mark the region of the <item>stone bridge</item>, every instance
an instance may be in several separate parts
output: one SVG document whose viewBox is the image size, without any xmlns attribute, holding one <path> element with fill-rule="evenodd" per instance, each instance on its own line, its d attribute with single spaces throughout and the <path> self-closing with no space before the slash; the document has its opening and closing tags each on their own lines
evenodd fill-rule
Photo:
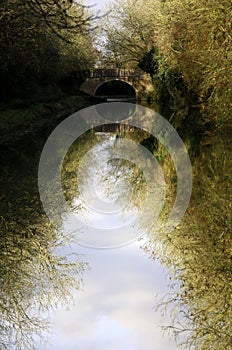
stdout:
<svg viewBox="0 0 232 350">
<path fill-rule="evenodd" d="M 114 69 L 95 69 L 87 79 L 80 87 L 80 90 L 92 96 L 110 100 L 119 99 L 139 99 L 137 100 L 146 99 L 153 99 L 154 95 L 154 88 L 151 80 L 151 76 L 137 69 L 134 70 L 130 69 L 126 69 L 116 68 Z"/>
</svg>

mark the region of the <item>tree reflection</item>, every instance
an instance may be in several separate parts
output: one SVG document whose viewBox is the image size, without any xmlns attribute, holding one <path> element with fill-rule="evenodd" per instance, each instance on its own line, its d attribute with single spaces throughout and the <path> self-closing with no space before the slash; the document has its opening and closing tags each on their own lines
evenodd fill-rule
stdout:
<svg viewBox="0 0 232 350">
<path fill-rule="evenodd" d="M 176 197 L 177 187 L 177 176 L 174 164 L 167 151 L 161 143 L 144 131 L 134 128 L 124 130 L 123 138 L 137 143 L 138 149 L 133 148 L 128 152 L 132 154 L 132 159 L 122 158 L 126 147 L 132 147 L 114 134 L 95 133 L 92 129 L 79 137 L 66 154 L 62 166 L 61 179 L 64 196 L 71 210 L 79 212 L 84 210 L 79 201 L 81 183 L 94 171 L 97 178 L 97 190 L 104 199 L 124 204 L 123 215 L 127 215 L 131 209 L 142 213 L 139 229 L 147 232 L 148 243 L 143 247 L 153 259 L 158 259 L 169 268 L 173 277 L 171 284 L 172 291 L 163 304 L 164 308 L 173 305 L 174 325 L 168 328 L 178 335 L 187 332 L 188 336 L 184 346 L 200 349 L 230 349 L 232 345 L 232 309 L 231 290 L 232 286 L 231 269 L 232 258 L 231 243 L 231 164 L 230 159 L 231 145 L 226 138 L 221 137 L 209 142 L 205 140 L 197 157 L 192 158 L 194 177 L 194 187 L 190 205 L 182 222 L 171 232 L 162 229 L 162 224 L 166 223 Z M 58 252 L 70 239 L 58 229 L 64 218 L 58 217 L 55 229 L 45 216 L 38 198 L 36 173 L 39 155 L 38 145 L 30 144 L 23 147 L 24 151 L 13 147 L 6 157 L 4 148 L 1 155 L 3 163 L 1 183 L 2 189 L 1 214 L 1 235 L 0 266 L 1 294 L 0 309 L 2 314 L 0 343 L 2 349 L 33 349 L 33 334 L 39 334 L 47 325 L 43 318 L 44 311 L 49 310 L 60 302 L 70 300 L 72 287 L 79 288 L 82 272 L 85 266 L 78 256 L 74 259 Z M 165 193 L 158 175 L 153 178 L 154 188 L 148 188 L 144 169 L 150 167 L 149 161 L 140 167 L 134 160 L 142 158 L 139 146 L 144 147 L 154 154 L 165 179 Z M 123 152 L 121 157 L 101 158 L 107 160 L 106 164 L 100 164 L 100 172 L 88 165 L 97 153 L 91 154 L 90 150 L 99 144 L 105 152 L 110 144 L 112 149 L 121 144 Z M 157 219 L 153 214 L 162 203 L 164 194 L 165 202 Z M 55 182 L 47 196 L 55 196 L 56 188 Z M 86 154 L 90 154 L 89 163 L 83 164 Z M 82 166 L 82 176 L 78 178 L 78 170 Z M 151 198 L 146 207 L 147 195 Z"/>
<path fill-rule="evenodd" d="M 231 212 L 231 145 L 225 133 L 217 138 L 206 138 L 202 141 L 205 145 L 200 148 L 199 156 L 193 159 L 194 183 L 191 203 L 181 224 L 173 231 L 167 234 L 160 231 L 156 238 L 150 239 L 148 244 L 143 248 L 155 259 L 160 259 L 170 270 L 173 276 L 171 284 L 172 291 L 161 306 L 166 307 L 173 306 L 173 326 L 166 327 L 182 340 L 184 348 L 205 350 L 212 349 L 219 350 L 232 348 L 232 301 L 231 297 L 232 283 L 232 253 L 231 246 L 232 242 L 231 229 L 232 216 Z M 162 242 L 162 251 L 157 249 L 157 242 Z M 184 333 L 186 337 L 182 338 Z"/>
<path fill-rule="evenodd" d="M 97 176 L 97 181 L 98 187 L 104 196 L 111 200 L 120 201 L 120 198 L 130 206 L 133 197 L 133 205 L 137 207 L 139 206 L 138 200 L 142 196 L 144 196 L 145 187 L 145 180 L 142 171 L 134 164 L 128 160 L 117 158 L 110 159 L 105 165 L 100 163 L 104 161 L 99 156 L 99 161 L 101 168 L 101 170 Z M 79 195 L 77 180 L 76 175 L 82 159 L 85 154 L 97 143 L 104 144 L 104 142 L 109 140 L 109 136 L 99 135 L 96 134 L 92 131 L 88 136 L 86 135 L 78 140 L 78 142 L 74 143 L 72 147 L 66 156 L 63 169 L 63 181 L 66 195 L 69 200 L 74 199 Z M 85 169 L 85 173 L 82 174 L 84 179 L 88 176 L 91 171 L 94 171 L 89 164 Z M 109 147 L 118 142 L 116 138 L 107 146 Z M 99 155 L 93 154 L 92 157 L 95 157 Z M 129 192 L 132 185 L 132 193 Z M 69 181 L 71 177 L 73 181 Z M 124 184 L 121 183 L 122 178 Z"/>
<path fill-rule="evenodd" d="M 153 259 L 158 259 L 170 269 L 171 283 L 171 292 L 162 304 L 163 309 L 173 307 L 173 325 L 166 328 L 174 332 L 176 337 L 186 333 L 183 344 L 185 348 L 222 350 L 232 348 L 232 306 L 231 291 L 232 285 L 231 270 L 232 256 L 231 245 L 232 241 L 231 234 L 231 164 L 230 159 L 231 145 L 224 136 L 208 139 L 203 139 L 198 151 L 192 158 L 194 178 L 194 184 L 191 202 L 184 218 L 173 231 L 168 232 L 165 227 L 177 193 L 177 176 L 174 163 L 168 152 L 160 142 L 151 138 L 150 134 L 135 129 L 124 131 L 123 138 L 130 139 L 145 147 L 154 154 L 164 175 L 166 188 L 165 203 L 157 220 L 151 218 L 162 197 L 153 196 L 140 221 L 140 229 L 147 232 L 148 243 L 143 247 Z M 108 162 L 106 170 L 101 172 L 100 182 L 104 196 L 116 201 L 121 196 L 125 205 L 124 213 L 129 211 L 132 206 L 140 211 L 146 201 L 147 187 L 144 172 L 134 163 L 125 159 L 120 159 L 116 157 Z M 77 152 L 73 149 L 73 153 L 69 155 L 71 163 L 66 159 L 67 169 L 72 163 L 73 169 L 73 176 L 77 169 L 74 165 Z M 91 142 L 97 142 L 97 135 L 93 136 Z M 128 186 L 121 186 L 122 179 Z M 122 139 L 115 139 L 115 143 L 120 143 Z M 82 152 L 87 152 L 82 143 Z M 186 174 L 182 174 L 183 182 Z M 154 183 L 156 187 L 161 182 Z"/>
<path fill-rule="evenodd" d="M 14 147 L 2 147 L 1 152 L 2 173 L 1 180 L 1 213 L 0 220 L 1 228 L 0 233 L 1 237 L 0 246 L 0 275 L 1 287 L 0 310 L 1 314 L 0 329 L 0 349 L 33 349 L 35 336 L 41 334 L 44 329 L 48 329 L 49 323 L 46 319 L 46 312 L 57 306 L 61 302 L 69 302 L 72 296 L 72 288 L 79 288 L 81 280 L 81 274 L 85 266 L 78 256 L 69 256 L 61 251 L 70 240 L 53 227 L 42 210 L 37 190 L 37 168 L 39 153 L 39 145 L 30 140 L 30 144 Z"/>
<path fill-rule="evenodd" d="M 148 173 L 150 177 L 152 177 L 149 190 L 151 191 L 153 186 L 156 192 L 157 200 L 149 201 L 150 208 L 144 215 L 144 219 L 148 222 L 152 212 L 161 200 L 161 195 L 163 195 L 163 190 L 159 172 L 152 174 L 152 166 L 150 158 L 143 159 L 146 154 L 143 148 L 147 148 L 149 154 L 149 133 L 135 128 L 124 130 L 123 139 L 117 137 L 117 130 L 113 133 L 96 133 L 92 130 L 81 137 L 71 147 L 64 160 L 64 165 L 62 171 L 62 182 L 66 198 L 73 210 L 81 211 L 83 208 L 76 200 L 80 195 L 80 190 L 84 182 L 94 174 L 94 180 L 97 184 L 98 189 L 92 188 L 93 191 L 97 190 L 106 200 L 116 202 L 124 208 L 121 214 L 125 215 L 134 210 L 141 213 L 143 211 L 146 204 L 148 194 L 148 186 L 144 168 Z M 90 159 L 83 159 L 90 149 L 97 144 L 100 145 L 100 149 L 105 152 L 103 156 L 97 149 L 89 155 Z M 166 165 L 164 159 L 164 150 L 161 151 L 161 145 L 156 141 L 157 152 L 159 152 L 160 160 L 160 164 Z M 100 171 L 96 172 L 96 164 L 94 161 L 97 156 Z M 81 175 L 77 180 L 77 171 L 81 167 Z M 170 174 L 165 169 L 167 179 Z M 137 145 L 129 141 L 135 141 Z M 126 152 L 131 156 L 127 157 Z M 143 140 L 148 140 L 143 144 Z M 170 187 L 170 192 L 173 192 Z M 105 153 L 108 153 L 107 157 Z"/>
</svg>

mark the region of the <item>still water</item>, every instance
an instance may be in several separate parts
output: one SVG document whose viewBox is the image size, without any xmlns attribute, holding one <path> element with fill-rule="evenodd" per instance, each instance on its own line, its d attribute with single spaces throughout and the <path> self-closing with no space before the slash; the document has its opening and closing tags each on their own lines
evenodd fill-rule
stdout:
<svg viewBox="0 0 232 350">
<path fill-rule="evenodd" d="M 56 142 L 54 147 L 54 138 L 44 147 L 51 131 L 27 138 L 19 145 L 2 146 L 2 152 L 1 255 L 1 336 L 0 343 L 7 349 L 32 349 L 34 343 L 37 350 L 53 349 L 82 350 L 92 349 L 123 350 L 177 350 L 175 338 L 162 330 L 162 326 L 175 326 L 176 335 L 181 330 L 180 341 L 200 333 L 199 324 L 203 328 L 213 323 L 215 327 L 206 335 L 205 340 L 229 344 L 226 334 L 230 334 L 230 310 L 228 302 L 231 281 L 230 268 L 231 260 L 230 239 L 231 199 L 230 184 L 231 178 L 230 145 L 227 134 L 203 137 L 198 146 L 192 137 L 184 136 L 185 146 L 168 124 L 164 124 L 150 108 L 145 112 L 140 109 L 135 113 L 131 103 L 127 111 L 108 104 L 106 108 L 89 109 L 81 122 L 72 121 L 67 129 L 63 127 L 53 134 Z M 192 171 L 194 179 L 192 197 L 190 204 Z M 223 319 L 215 316 L 220 308 L 223 312 Z M 48 328 L 51 333 L 46 333 L 47 321 L 52 323 Z M 77 138 L 74 130 L 81 128 Z M 182 334 L 182 329 L 186 329 L 187 336 Z M 105 119 L 111 120 L 106 126 Z M 37 338 L 42 334 L 42 342 Z"/>
<path fill-rule="evenodd" d="M 50 339 L 51 345 L 40 349 L 129 349 L 164 349 L 171 350 L 176 349 L 175 342 L 167 336 L 163 336 L 161 328 L 162 320 L 160 313 L 154 310 L 158 300 L 168 291 L 167 273 L 158 261 L 151 261 L 140 247 L 144 243 L 142 239 L 142 228 L 138 228 L 137 218 L 144 195 L 143 190 L 144 179 L 141 170 L 125 159 L 114 158 L 112 152 L 115 148 L 117 143 L 122 144 L 122 139 L 111 133 L 96 133 L 86 137 L 86 147 L 89 148 L 88 137 L 97 144 L 90 150 L 83 165 L 83 159 L 78 159 L 78 146 L 73 148 L 65 163 L 66 168 L 74 172 L 83 166 L 77 175 L 78 188 L 82 195 L 73 195 L 71 206 L 73 207 L 71 219 L 66 216 L 63 229 L 65 233 L 74 232 L 72 236 L 74 242 L 70 248 L 70 252 L 79 252 L 89 264 L 90 270 L 83 274 L 83 291 L 75 292 L 75 306 L 66 311 L 65 307 L 59 309 L 54 316 L 54 334 Z M 73 189 L 69 188 L 69 195 L 76 192 L 75 185 Z M 77 218 L 82 223 L 76 228 L 76 222 Z M 136 183 L 138 190 L 132 193 Z M 160 198 L 156 197 L 158 203 L 162 198 L 160 193 Z"/>
</svg>

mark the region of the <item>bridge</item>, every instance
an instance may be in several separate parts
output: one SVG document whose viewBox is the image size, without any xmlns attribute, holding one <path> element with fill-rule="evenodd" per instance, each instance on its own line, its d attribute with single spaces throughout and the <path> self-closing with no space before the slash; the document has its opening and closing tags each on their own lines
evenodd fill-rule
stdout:
<svg viewBox="0 0 232 350">
<path fill-rule="evenodd" d="M 131 99 L 135 99 L 139 100 L 146 99 L 153 99 L 154 95 L 154 89 L 150 75 L 145 73 L 139 69 L 133 69 L 112 68 L 108 69 L 96 69 L 92 71 L 90 75 L 86 80 L 80 87 L 80 90 L 92 96 L 98 97 L 102 99 L 110 100 Z"/>
</svg>

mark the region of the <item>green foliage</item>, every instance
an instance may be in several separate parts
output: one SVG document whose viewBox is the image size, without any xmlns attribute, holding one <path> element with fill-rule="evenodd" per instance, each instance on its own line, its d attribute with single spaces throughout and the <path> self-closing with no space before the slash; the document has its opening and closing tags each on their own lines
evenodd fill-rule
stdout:
<svg viewBox="0 0 232 350">
<path fill-rule="evenodd" d="M 140 67 L 144 72 L 148 73 L 152 76 L 156 74 L 158 69 L 158 64 L 157 60 L 155 56 L 156 52 L 156 49 L 153 47 L 150 51 L 145 53 L 141 59 L 138 65 L 139 69 Z"/>
<path fill-rule="evenodd" d="M 40 94 L 36 97 L 36 101 L 30 98 L 26 100 L 20 99 L 15 99 L 3 106 L 3 110 L 0 111 L 0 144 L 11 142 L 22 139 L 29 133 L 36 134 L 47 129 L 50 125 L 54 124 L 57 119 L 65 118 L 68 114 L 85 107 L 89 105 L 90 101 L 85 95 L 71 96 L 60 93 L 59 95 L 55 88 L 49 87 L 40 90 Z"/>
<path fill-rule="evenodd" d="M 158 146 L 158 142 L 156 138 L 152 135 L 148 135 L 150 136 L 146 138 L 141 141 L 140 144 L 145 147 L 153 154 L 155 150 L 156 150 Z"/>
</svg>

